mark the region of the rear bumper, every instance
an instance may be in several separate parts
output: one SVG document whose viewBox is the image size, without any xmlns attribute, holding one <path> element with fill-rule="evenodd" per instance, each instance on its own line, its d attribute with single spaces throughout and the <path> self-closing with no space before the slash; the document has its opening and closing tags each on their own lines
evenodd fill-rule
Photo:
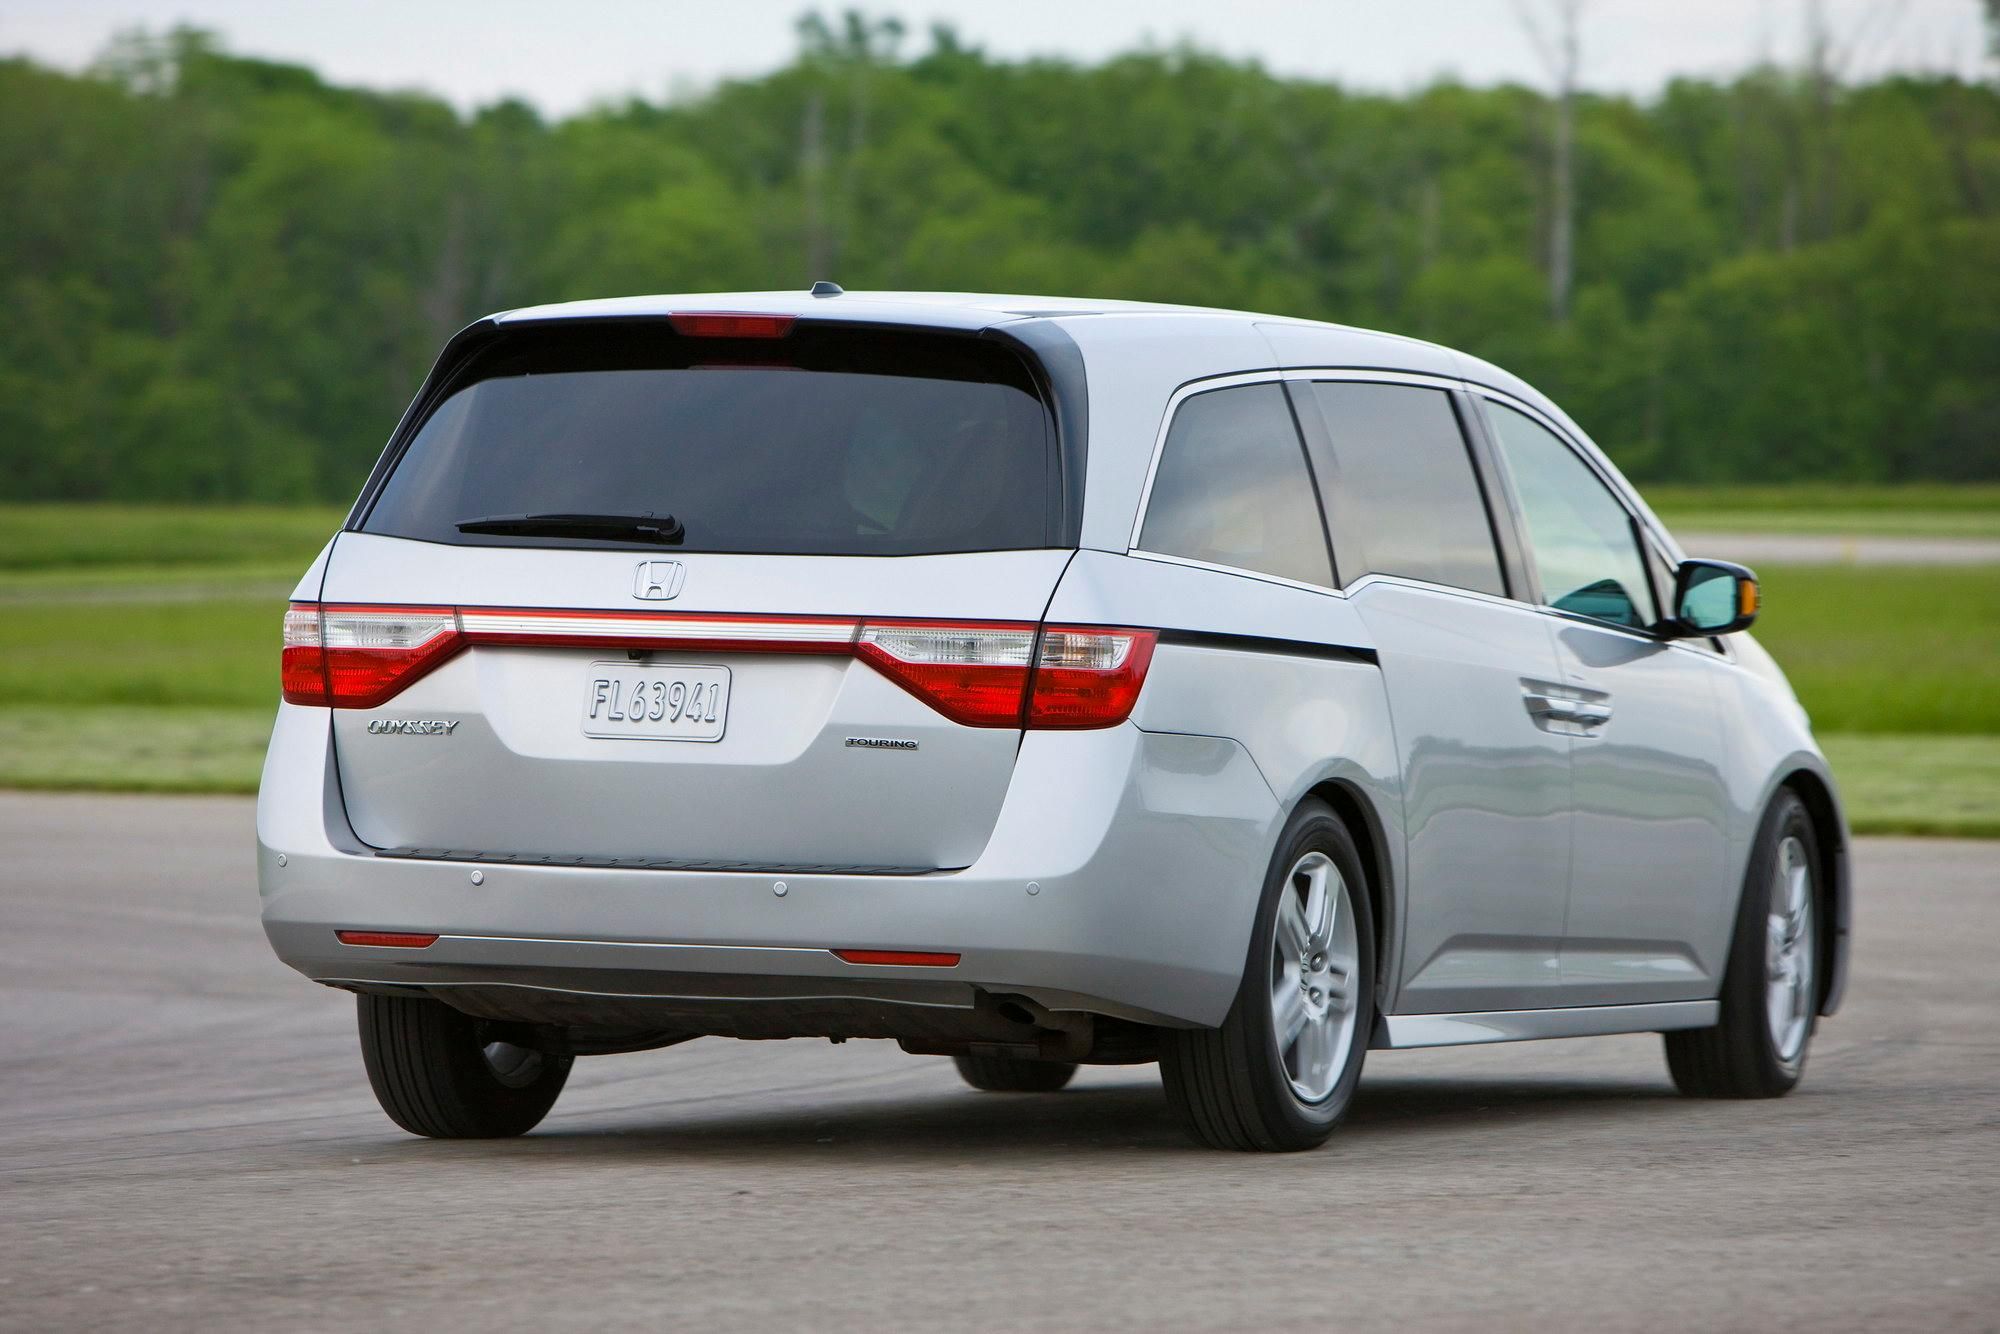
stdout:
<svg viewBox="0 0 2000 1334">
<path fill-rule="evenodd" d="M 330 747 L 329 710 L 281 705 L 258 802 L 259 879 L 265 930 L 281 960 L 316 981 L 359 988 L 462 989 L 489 1008 L 511 991 L 600 1023 L 650 1002 L 757 1008 L 770 1020 L 772 1006 L 806 1012 L 822 1001 L 971 1009 L 984 993 L 1024 996 L 1053 1010 L 1079 1010 L 1156 1023 L 1219 1025 L 1239 986 L 1255 902 L 1281 811 L 1245 750 L 1229 739 L 1143 732 L 1129 724 L 1096 732 L 1028 732 L 991 840 L 965 871 L 917 875 L 747 873 L 428 861 L 378 856 L 348 828 Z M 838 948 L 957 952 L 952 968 L 848 964 L 831 953 Z M 334 934 L 343 929 L 437 933 L 425 949 L 346 946 Z"/>
</svg>

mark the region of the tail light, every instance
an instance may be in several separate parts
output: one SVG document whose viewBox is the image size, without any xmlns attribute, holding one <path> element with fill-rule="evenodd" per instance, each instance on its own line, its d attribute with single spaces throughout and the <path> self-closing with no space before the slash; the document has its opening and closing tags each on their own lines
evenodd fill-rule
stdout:
<svg viewBox="0 0 2000 1334">
<path fill-rule="evenodd" d="M 972 726 L 1017 727 L 1021 723 L 1024 697 L 1034 656 L 1035 626 L 1028 624 L 922 622 L 918 623 L 868 623 L 861 626 L 855 649 L 861 659 L 953 721 Z"/>
<path fill-rule="evenodd" d="M 1142 687 L 1157 638 L 1157 631 L 1066 626 L 1050 626 L 1044 631 L 1027 708 L 1026 725 L 1035 728 L 1097 728 L 1119 723 L 1129 716 Z"/>
<path fill-rule="evenodd" d="M 731 652 L 852 654 L 956 723 L 976 727 L 1101 728 L 1126 720 L 1142 687 L 1157 638 L 1153 630 L 1008 622 L 872 621 L 760 616 L 693 616 L 556 610 L 294 603 L 285 613 L 281 676 L 284 698 L 291 703 L 373 709 L 468 645 L 631 647 Z"/>
<path fill-rule="evenodd" d="M 324 705 L 328 703 L 324 666 L 321 609 L 318 604 L 295 604 L 288 605 L 283 622 L 283 646 L 281 656 L 281 679 L 283 698 L 292 703 Z"/>
<path fill-rule="evenodd" d="M 448 607 L 378 606 L 293 604 L 287 611 L 281 673 L 285 700 L 295 703 L 369 709 L 382 703 L 453 654 L 462 643 L 456 610 Z"/>
<path fill-rule="evenodd" d="M 1082 729 L 1115 725 L 1128 717 L 1142 686 L 1157 636 L 1157 631 L 1070 626 L 1047 626 L 1036 647 L 1036 626 L 1026 624 L 925 622 L 863 623 L 855 648 L 865 661 L 954 721 L 973 726 Z"/>
</svg>

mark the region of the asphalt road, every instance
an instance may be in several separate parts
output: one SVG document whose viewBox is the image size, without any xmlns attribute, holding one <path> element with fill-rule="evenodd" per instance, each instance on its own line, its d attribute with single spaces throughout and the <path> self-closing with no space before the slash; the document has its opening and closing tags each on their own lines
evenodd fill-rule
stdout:
<svg viewBox="0 0 2000 1334">
<path fill-rule="evenodd" d="M 963 1089 L 944 1060 L 906 1057 L 886 1043 L 695 1043 L 661 1052 L 586 1060 L 543 1129 L 519 1142 L 444 1144 L 405 1137 L 374 1108 L 354 1044 L 350 1000 L 302 981 L 270 958 L 257 925 L 248 801 L 0 795 L 0 1329 L 753 1329 L 1369 1330 L 1996 1329 L 2000 1318 L 2000 843 L 1864 842 L 1856 971 L 1846 1010 L 1821 1031 L 1802 1089 L 1782 1102 L 1726 1104 L 1679 1100 L 1650 1036 L 1371 1056 L 1352 1122 L 1320 1153 L 1276 1158 L 1205 1153 L 1182 1143 L 1149 1067 L 1093 1071 L 1056 1096 L 997 1096 Z"/>
</svg>

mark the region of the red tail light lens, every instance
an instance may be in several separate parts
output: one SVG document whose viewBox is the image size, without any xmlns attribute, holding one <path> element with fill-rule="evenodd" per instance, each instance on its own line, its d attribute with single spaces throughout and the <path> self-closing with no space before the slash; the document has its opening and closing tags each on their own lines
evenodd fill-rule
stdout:
<svg viewBox="0 0 2000 1334">
<path fill-rule="evenodd" d="M 1032 681 L 1026 723 L 1031 728 L 1068 729 L 1102 728 L 1123 722 L 1130 714 L 1143 685 L 1157 638 L 1157 631 L 1050 625 L 1045 629 Z"/>
<path fill-rule="evenodd" d="M 685 312 L 669 315 L 669 322 L 674 331 L 686 337 L 717 338 L 775 339 L 787 336 L 794 322 L 794 316 L 727 312 Z"/>
<path fill-rule="evenodd" d="M 295 703 L 366 709 L 381 704 L 451 655 L 461 644 L 456 610 L 446 607 L 415 607 L 293 604 L 286 615 L 282 675 L 285 700 Z"/>
<path fill-rule="evenodd" d="M 862 625 L 854 650 L 863 660 L 955 722 L 980 727 L 1020 727 L 1036 631 L 1032 624 L 935 622 L 875 622 Z"/>
</svg>

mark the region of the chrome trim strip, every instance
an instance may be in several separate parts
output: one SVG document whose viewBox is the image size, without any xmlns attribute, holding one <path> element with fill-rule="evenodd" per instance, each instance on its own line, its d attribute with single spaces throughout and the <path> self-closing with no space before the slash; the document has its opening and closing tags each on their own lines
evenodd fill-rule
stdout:
<svg viewBox="0 0 2000 1334">
<path fill-rule="evenodd" d="M 727 640 L 779 644 L 851 644 L 861 624 L 858 619 L 805 620 L 685 616 L 674 614 L 651 616 L 644 613 L 602 615 L 585 612 L 544 613 L 464 607 L 459 614 L 461 626 L 468 635 L 497 634 L 533 638 L 606 637 L 667 643 L 690 640 Z"/>
<path fill-rule="evenodd" d="M 1719 1021 L 1719 1001 L 1708 1000 L 1641 1004 L 1442 1014 L 1391 1015 L 1380 1018 L 1373 1047 L 1403 1049 L 1556 1038 L 1667 1031 L 1710 1027 Z"/>
<path fill-rule="evenodd" d="M 1333 367 L 1319 368 L 1286 368 L 1280 375 L 1284 380 L 1296 382 L 1369 382 L 1410 385 L 1448 390 L 1467 388 L 1466 382 L 1457 377 L 1426 372 L 1357 367 L 1337 368 Z"/>
</svg>

